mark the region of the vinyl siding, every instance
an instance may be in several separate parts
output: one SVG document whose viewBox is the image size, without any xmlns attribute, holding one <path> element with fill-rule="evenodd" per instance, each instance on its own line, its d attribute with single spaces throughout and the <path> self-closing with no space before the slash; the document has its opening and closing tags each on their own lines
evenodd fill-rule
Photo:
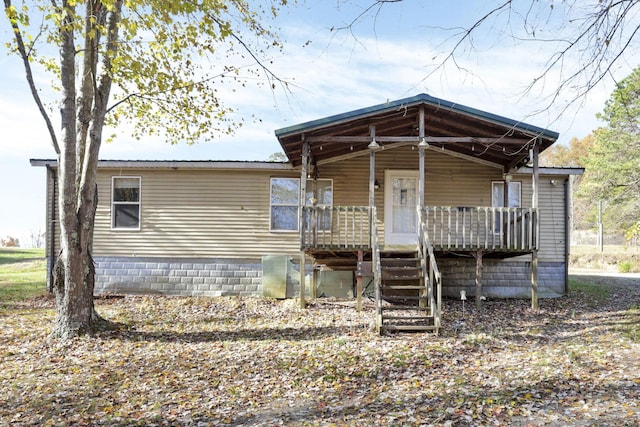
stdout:
<svg viewBox="0 0 640 427">
<path fill-rule="evenodd" d="M 433 206 L 491 206 L 491 182 L 503 180 L 502 170 L 482 163 L 476 163 L 435 150 L 428 150 L 425 154 L 425 204 Z M 538 256 L 541 261 L 559 262 L 564 260 L 565 244 L 564 176 L 541 176 L 539 192 L 540 227 L 540 250 Z M 369 155 L 365 154 L 357 157 L 319 166 L 319 178 L 334 178 L 334 205 L 368 205 Z M 375 195 L 375 200 L 381 242 L 384 244 L 384 182 L 385 170 L 419 170 L 418 151 L 406 146 L 401 148 L 383 150 L 376 153 L 375 176 L 380 186 Z M 532 176 L 515 174 L 512 181 L 521 181 L 521 197 L 522 207 L 530 207 L 532 203 Z M 512 259 L 516 261 L 531 260 L 530 255 Z M 556 186 L 551 185 L 551 179 L 559 180 Z"/>
<path fill-rule="evenodd" d="M 98 178 L 99 204 L 96 215 L 94 256 L 167 256 L 190 257 L 259 257 L 266 254 L 299 254 L 299 233 L 269 232 L 270 211 L 269 206 L 270 177 L 299 177 L 299 173 L 273 170 L 128 169 L 100 169 Z M 425 204 L 439 206 L 491 206 L 491 182 L 502 180 L 502 169 L 452 156 L 440 151 L 427 150 L 425 166 Z M 539 198 L 541 228 L 539 257 L 542 261 L 559 262 L 564 261 L 565 239 L 564 177 L 541 176 Z M 319 179 L 333 179 L 334 191 L 333 205 L 368 205 L 369 157 L 368 152 L 358 156 L 318 166 Z M 141 176 L 141 227 L 139 231 L 111 230 L 111 184 L 113 176 Z M 381 187 L 375 193 L 380 235 L 384 237 L 384 178 L 386 169 L 403 170 L 418 170 L 418 151 L 406 146 L 393 149 L 386 149 L 376 153 L 376 178 Z M 531 206 L 531 175 L 514 175 L 514 181 L 522 181 L 522 203 L 524 207 Z M 551 177 L 559 180 L 558 186 L 550 185 Z M 531 260 L 528 255 L 518 260 Z"/>
<path fill-rule="evenodd" d="M 258 257 L 265 254 L 289 254 L 299 252 L 299 238 L 297 233 L 275 233 L 269 231 L 269 183 L 274 171 L 174 170 L 110 170 L 104 169 L 99 172 L 98 185 L 100 200 L 96 215 L 94 254 L 98 256 L 164 256 L 195 257 Z M 113 176 L 141 176 L 141 230 L 111 230 L 111 184 Z M 288 176 L 277 171 L 275 176 Z"/>
</svg>

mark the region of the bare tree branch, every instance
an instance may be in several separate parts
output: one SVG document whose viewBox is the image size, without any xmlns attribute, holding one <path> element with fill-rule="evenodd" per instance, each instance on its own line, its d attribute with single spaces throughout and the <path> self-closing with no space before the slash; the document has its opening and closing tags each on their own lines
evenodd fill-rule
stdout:
<svg viewBox="0 0 640 427">
<path fill-rule="evenodd" d="M 10 19 L 10 23 L 13 30 L 18 51 L 24 65 L 26 77 L 30 91 L 41 115 L 45 121 L 55 153 L 59 156 L 60 150 L 55 131 L 51 119 L 47 113 L 39 94 L 34 80 L 28 53 L 22 36 L 21 30 L 18 24 L 18 21 L 14 19 Z M 5 10 L 9 10 L 12 7 L 11 0 L 4 0 Z"/>
<path fill-rule="evenodd" d="M 590 2 L 571 0 L 558 3 L 531 0 L 523 5 L 511 0 L 495 1 L 491 9 L 466 26 L 451 27 L 425 26 L 427 28 L 440 30 L 444 33 L 455 31 L 453 35 L 445 39 L 439 46 L 447 46 L 445 55 L 415 86 L 423 83 L 445 68 L 446 64 L 453 64 L 458 70 L 473 73 L 461 63 L 462 52 L 468 49 L 478 51 L 473 36 L 499 21 L 497 35 L 498 39 L 506 37 L 519 43 L 536 44 L 552 44 L 556 47 L 540 71 L 522 92 L 521 96 L 529 95 L 534 89 L 543 89 L 553 76 L 555 86 L 540 109 L 531 115 L 537 114 L 559 104 L 562 97 L 561 113 L 582 99 L 605 78 L 613 75 L 613 70 L 623 59 L 624 53 L 633 50 L 640 28 L 637 17 L 640 12 L 640 2 L 636 0 L 595 0 Z M 375 27 L 381 8 L 390 3 L 401 3 L 402 0 L 373 0 L 346 25 L 332 29 L 332 31 L 348 31 L 356 38 L 354 26 L 373 14 Z M 549 28 L 555 22 L 558 26 L 556 33 L 550 36 L 545 34 L 554 31 Z"/>
</svg>

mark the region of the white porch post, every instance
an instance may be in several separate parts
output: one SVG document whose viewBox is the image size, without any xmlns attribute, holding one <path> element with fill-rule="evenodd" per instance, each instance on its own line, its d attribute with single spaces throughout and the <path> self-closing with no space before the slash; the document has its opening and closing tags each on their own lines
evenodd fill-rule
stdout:
<svg viewBox="0 0 640 427">
<path fill-rule="evenodd" d="M 530 152 L 530 157 L 533 163 L 532 188 L 532 207 L 535 213 L 534 216 L 535 220 L 533 232 L 534 246 L 532 252 L 531 277 L 531 306 L 532 310 L 537 310 L 539 307 L 538 296 L 538 256 L 539 234 L 539 213 L 538 209 L 539 205 L 539 198 L 538 194 L 539 190 L 539 164 L 538 157 L 539 151 L 538 140 L 537 138 Z"/>
<path fill-rule="evenodd" d="M 303 232 L 303 207 L 305 206 L 306 198 L 306 186 L 308 165 L 309 153 L 309 143 L 303 134 L 301 171 L 299 206 L 299 211 L 298 226 L 300 233 L 300 241 L 302 244 Z M 300 273 L 300 277 L 299 281 L 300 285 L 300 294 L 299 299 L 301 308 L 306 308 L 305 293 L 305 269 L 306 259 L 304 249 L 301 248 L 300 257 L 300 267 L 299 265 Z"/>
</svg>

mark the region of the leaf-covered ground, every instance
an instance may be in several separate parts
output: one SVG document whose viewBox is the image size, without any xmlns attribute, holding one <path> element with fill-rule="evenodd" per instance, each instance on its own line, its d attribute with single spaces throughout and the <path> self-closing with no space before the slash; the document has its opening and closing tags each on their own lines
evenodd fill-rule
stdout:
<svg viewBox="0 0 640 427">
<path fill-rule="evenodd" d="M 361 314 L 344 302 L 317 300 L 306 310 L 299 309 L 296 302 L 243 298 L 201 298 L 133 297 L 98 299 L 97 308 L 104 316 L 124 324 L 121 329 L 61 344 L 46 339 L 52 327 L 53 309 L 51 301 L 42 298 L 0 310 L 0 425 L 129 425 L 364 426 L 493 425 L 560 426 L 640 425 L 640 283 L 631 282 L 604 289 L 599 285 L 581 285 L 567 298 L 541 301 L 540 312 L 529 311 L 529 301 L 487 301 L 479 314 L 467 303 L 464 318 L 461 301 L 445 300 L 442 334 L 404 334 L 380 337 L 373 331 L 373 307 L 369 303 Z"/>
</svg>

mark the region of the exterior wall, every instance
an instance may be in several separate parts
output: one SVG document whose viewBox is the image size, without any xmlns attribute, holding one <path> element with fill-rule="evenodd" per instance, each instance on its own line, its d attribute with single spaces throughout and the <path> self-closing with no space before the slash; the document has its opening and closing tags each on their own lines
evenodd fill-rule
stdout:
<svg viewBox="0 0 640 427">
<path fill-rule="evenodd" d="M 484 164 L 476 163 L 435 150 L 428 150 L 425 154 L 425 204 L 445 206 L 491 206 L 491 181 L 503 179 L 501 169 Z M 320 178 L 334 178 L 334 205 L 368 205 L 369 161 L 369 153 L 365 152 L 360 156 L 335 162 L 319 165 Z M 381 187 L 375 192 L 375 202 L 377 209 L 377 222 L 381 243 L 384 244 L 384 184 L 385 170 L 419 170 L 418 151 L 406 145 L 395 148 L 386 148 L 376 153 L 375 168 L 375 177 Z"/>
<path fill-rule="evenodd" d="M 97 209 L 93 254 L 97 264 L 96 293 L 131 290 L 135 287 L 150 292 L 192 295 L 261 294 L 261 256 L 269 254 L 299 256 L 299 233 L 269 232 L 270 212 L 270 177 L 299 177 L 299 172 L 282 170 L 158 168 L 99 168 L 98 179 L 99 204 Z M 474 162 L 436 150 L 427 150 L 425 170 L 425 204 L 430 205 L 457 206 L 491 206 L 491 182 L 502 180 L 502 170 L 487 164 Z M 540 227 L 540 296 L 563 294 L 566 283 L 566 221 L 564 176 L 541 176 L 539 193 Z M 319 178 L 334 180 L 334 205 L 368 205 L 369 152 L 356 156 L 318 165 Z M 111 230 L 111 186 L 113 176 L 141 176 L 141 230 Z M 527 288 L 525 298 L 530 295 L 530 255 L 504 260 L 485 260 L 484 289 L 503 288 L 503 296 L 514 296 L 511 287 Z M 375 192 L 380 238 L 384 237 L 384 178 L 386 169 L 418 170 L 418 151 L 408 146 L 383 149 L 376 153 L 376 179 L 381 187 Z M 474 286 L 475 261 L 471 261 L 471 278 L 458 276 L 468 269 L 442 259 L 445 284 L 450 280 L 454 295 L 458 286 Z M 515 174 L 513 180 L 522 182 L 522 202 L 525 207 L 531 205 L 531 176 Z M 53 194 L 52 182 L 47 178 L 48 207 Z M 512 285 L 503 279 L 507 271 L 514 281 Z M 52 218 L 48 208 L 48 221 Z"/>
<path fill-rule="evenodd" d="M 241 257 L 258 258 L 265 254 L 298 254 L 300 245 L 298 232 L 269 232 L 270 217 L 269 194 L 271 176 L 300 176 L 287 171 L 156 169 L 128 169 L 100 169 L 98 177 L 99 204 L 97 209 L 94 239 L 94 256 L 174 257 L 187 258 L 230 258 Z M 111 184 L 113 176 L 141 176 L 141 230 L 111 230 Z"/>
<path fill-rule="evenodd" d="M 436 150 L 428 150 L 425 154 L 425 204 L 433 206 L 491 206 L 491 182 L 503 180 L 502 170 L 486 164 L 477 163 Z M 564 183 L 566 177 L 560 176 L 541 175 L 539 190 L 540 234 L 538 258 L 542 262 L 556 262 L 565 260 L 566 245 L 566 220 Z M 369 155 L 366 153 L 357 157 L 319 166 L 320 178 L 334 178 L 334 205 L 368 205 Z M 375 202 L 377 209 L 377 221 L 380 242 L 384 245 L 384 171 L 388 169 L 401 170 L 418 170 L 418 150 L 412 150 L 410 146 L 397 147 L 376 152 L 375 176 L 380 186 L 375 195 Z M 521 199 L 523 207 L 530 207 L 532 202 L 532 179 L 530 174 L 513 174 L 513 181 L 521 181 Z M 527 256 L 502 262 L 523 262 L 531 259 Z"/>
<path fill-rule="evenodd" d="M 491 298 L 531 298 L 531 263 L 522 261 L 514 262 L 507 262 L 498 260 L 484 259 L 483 264 L 482 287 L 482 295 Z M 474 258 L 456 259 L 447 258 L 437 261 L 442 275 L 443 289 L 443 295 L 455 298 L 460 298 L 460 290 L 465 289 L 468 296 L 473 297 L 475 293 L 475 283 L 476 263 Z M 566 262 L 539 262 L 538 269 L 539 297 L 544 298 L 558 297 L 566 294 L 565 276 Z"/>
</svg>

